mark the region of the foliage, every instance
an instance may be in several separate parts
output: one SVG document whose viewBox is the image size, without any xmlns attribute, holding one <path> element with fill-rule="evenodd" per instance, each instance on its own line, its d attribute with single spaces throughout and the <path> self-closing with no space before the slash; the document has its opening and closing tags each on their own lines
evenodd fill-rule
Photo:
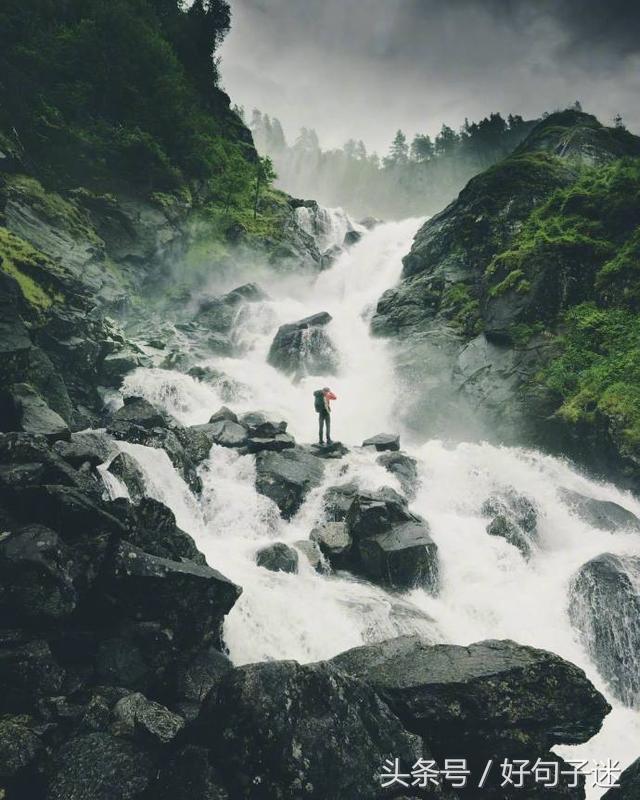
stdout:
<svg viewBox="0 0 640 800">
<path fill-rule="evenodd" d="M 368 151 L 362 140 L 349 139 L 341 149 L 322 150 L 316 132 L 303 127 L 294 143 L 288 145 L 280 121 L 255 109 L 249 122 L 258 151 L 272 157 L 283 188 L 297 196 L 312 196 L 328 206 L 343 205 L 355 214 L 371 214 L 385 218 L 430 214 L 441 208 L 474 175 L 505 156 L 527 135 L 534 122 L 526 122 L 519 116 L 510 116 L 506 121 L 498 114 L 493 114 L 477 123 L 465 123 L 459 133 L 444 124 L 433 141 L 427 134 L 417 132 L 410 144 L 404 131 L 398 130 L 384 159 Z"/>
<path fill-rule="evenodd" d="M 51 307 L 54 303 L 58 304 L 64 302 L 64 297 L 53 280 L 55 272 L 52 264 L 38 251 L 26 242 L 0 226 L 0 269 L 16 280 L 25 300 L 35 312 L 42 312 Z"/>
<path fill-rule="evenodd" d="M 194 180 L 220 198 L 243 194 L 252 177 L 249 173 L 256 156 L 245 128 L 230 107 L 227 96 L 218 89 L 215 52 L 229 27 L 229 7 L 223 0 L 199 0 L 187 6 L 176 0 L 36 0 L 5 0 L 0 11 L 0 69 L 5 78 L 0 83 L 0 126 L 27 155 L 38 177 L 61 188 L 82 184 L 103 189 L 129 187 L 145 193 L 175 191 Z"/>
</svg>

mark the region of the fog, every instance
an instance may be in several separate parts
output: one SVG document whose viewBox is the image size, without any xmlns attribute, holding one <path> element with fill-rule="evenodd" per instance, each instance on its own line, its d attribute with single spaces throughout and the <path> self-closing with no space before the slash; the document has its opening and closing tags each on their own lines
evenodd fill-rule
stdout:
<svg viewBox="0 0 640 800">
<path fill-rule="evenodd" d="M 323 148 L 341 146 L 349 138 L 363 139 L 369 149 L 385 154 L 398 127 L 411 137 L 416 131 L 435 135 L 444 122 L 457 130 L 466 118 L 478 119 L 493 111 L 533 118 L 579 99 L 585 108 L 606 123 L 620 113 L 629 129 L 640 129 L 640 106 L 637 101 L 640 81 L 640 4 L 608 0 L 456 0 L 232 0 L 233 28 L 220 52 L 223 86 L 248 113 L 255 107 L 279 118 L 290 137 L 303 126 L 316 128 Z"/>
</svg>

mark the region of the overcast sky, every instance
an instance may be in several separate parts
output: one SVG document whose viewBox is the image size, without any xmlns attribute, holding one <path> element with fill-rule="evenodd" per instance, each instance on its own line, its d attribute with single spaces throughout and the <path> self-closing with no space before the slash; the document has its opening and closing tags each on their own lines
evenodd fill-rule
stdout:
<svg viewBox="0 0 640 800">
<path fill-rule="evenodd" d="M 458 129 L 466 117 L 477 120 L 492 111 L 518 113 L 529 119 L 577 100 L 608 125 L 615 113 L 621 113 L 629 129 L 640 132 L 640 2 L 636 0 L 232 0 L 232 29 L 220 52 L 222 81 L 233 101 L 250 113 L 254 106 L 280 119 L 290 140 L 302 126 L 316 128 L 323 147 L 340 146 L 349 138 L 362 138 L 369 148 L 384 152 L 398 127 L 411 136 L 417 131 L 435 134 L 444 122 Z"/>
</svg>

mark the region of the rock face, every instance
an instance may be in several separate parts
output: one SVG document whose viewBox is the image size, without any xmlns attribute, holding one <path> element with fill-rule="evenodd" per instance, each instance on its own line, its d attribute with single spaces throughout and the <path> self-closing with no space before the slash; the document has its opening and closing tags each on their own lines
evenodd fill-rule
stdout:
<svg viewBox="0 0 640 800">
<path fill-rule="evenodd" d="M 368 682 L 410 730 L 424 736 L 437 757 L 445 758 L 453 752 L 463 751 L 469 755 L 511 752 L 511 758 L 520 753 L 543 753 L 556 743 L 574 744 L 586 741 L 597 732 L 610 708 L 579 668 L 548 652 L 519 645 L 510 641 L 484 641 L 465 647 L 451 645 L 429 645 L 416 636 L 404 636 L 378 644 L 354 648 L 328 662 L 348 675 Z"/>
<path fill-rule="evenodd" d="M 281 542 L 277 542 L 259 550 L 256 555 L 256 563 L 263 568 L 276 572 L 280 571 L 290 573 L 297 573 L 298 569 L 298 555 L 296 550 Z"/>
<path fill-rule="evenodd" d="M 325 330 L 332 318 L 327 312 L 321 312 L 295 322 L 283 325 L 279 328 L 273 341 L 268 356 L 268 362 L 273 366 L 288 374 L 300 376 L 304 374 L 313 375 L 325 375 L 334 374 L 338 364 L 337 352 Z"/>
<path fill-rule="evenodd" d="M 322 524 L 311 531 L 310 539 L 317 544 L 323 554 L 335 569 L 341 569 L 348 568 L 350 561 L 350 554 L 353 541 L 344 520 Z"/>
<path fill-rule="evenodd" d="M 491 518 L 491 522 L 487 525 L 487 532 L 491 535 L 501 537 L 519 549 L 525 557 L 529 557 L 537 534 L 537 512 L 534 505 L 530 499 L 510 488 L 501 492 L 494 494 L 486 500 L 482 507 L 482 514 Z"/>
<path fill-rule="evenodd" d="M 569 611 L 572 622 L 580 633 L 583 644 L 618 698 L 631 707 L 640 708 L 640 557 L 603 554 L 586 563 L 577 573 L 571 585 Z"/>
<path fill-rule="evenodd" d="M 557 414 L 563 399 L 542 377 L 563 346 L 560 338 L 565 312 L 587 301 L 597 304 L 611 295 L 610 278 L 596 287 L 596 272 L 610 258 L 587 245 L 588 255 L 560 233 L 557 243 L 531 233 L 531 217 L 557 193 L 568 192 L 581 178 L 580 165 L 603 165 L 640 152 L 640 140 L 601 125 L 593 116 L 566 109 L 540 121 L 511 155 L 470 180 L 453 203 L 423 224 L 403 262 L 402 280 L 380 297 L 371 327 L 376 334 L 398 338 L 398 379 L 406 388 L 421 384 L 420 402 L 407 413 L 407 421 L 421 413 L 420 434 L 456 434 L 465 421 L 473 432 L 481 426 L 504 441 L 541 445 L 574 457 L 610 476 L 612 469 L 637 481 L 636 455 L 616 425 L 615 417 L 601 402 L 592 422 L 572 421 L 569 414 Z M 573 228 L 573 214 L 582 215 L 587 230 L 590 216 L 605 217 L 590 204 L 588 212 L 581 201 L 587 195 L 577 188 L 566 208 L 562 200 L 548 210 L 547 222 Z M 619 241 L 618 228 L 608 229 L 614 242 Z M 450 414 L 452 394 L 460 413 Z"/>
<path fill-rule="evenodd" d="M 640 520 L 631 512 L 614 502 L 595 499 L 571 490 L 561 489 L 560 493 L 562 498 L 567 504 L 572 512 L 581 519 L 594 527 L 610 531 L 626 530 L 634 532 L 640 532 Z"/>
<path fill-rule="evenodd" d="M 256 457 L 256 488 L 258 492 L 268 497 L 275 502 L 284 518 L 289 519 L 297 512 L 309 491 L 321 483 L 324 467 L 321 461 L 300 448 L 296 447 L 279 452 L 268 451 L 259 453 Z"/>
<path fill-rule="evenodd" d="M 114 458 L 109 466 L 108 471 L 121 480 L 127 488 L 132 502 L 137 503 L 145 496 L 146 490 L 146 483 L 143 472 L 135 459 L 127 453 L 120 453 Z"/>
<path fill-rule="evenodd" d="M 374 799 L 380 796 L 379 771 L 386 758 L 400 758 L 403 763 L 414 763 L 423 752 L 419 739 L 404 730 L 397 719 L 368 686 L 345 675 L 329 664 L 301 665 L 291 660 L 244 666 L 228 672 L 217 689 L 208 696 L 198 721 L 198 741 L 217 752 L 222 773 L 234 787 L 237 798 L 255 798 L 257 789 L 260 797 L 283 800 L 301 796 L 322 800 L 327 797 Z"/>
</svg>

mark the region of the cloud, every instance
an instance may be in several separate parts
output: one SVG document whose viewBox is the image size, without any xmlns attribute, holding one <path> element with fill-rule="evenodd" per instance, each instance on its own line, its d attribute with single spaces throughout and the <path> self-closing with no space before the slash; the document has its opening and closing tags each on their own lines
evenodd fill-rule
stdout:
<svg viewBox="0 0 640 800">
<path fill-rule="evenodd" d="M 250 110 L 255 106 L 280 118 L 290 139 L 302 125 L 316 128 L 324 146 L 340 146 L 347 138 L 363 138 L 370 147 L 384 152 L 398 127 L 410 135 L 419 130 L 435 134 L 443 122 L 458 128 L 466 116 L 473 120 L 494 111 L 532 117 L 580 99 L 584 107 L 606 122 L 620 111 L 631 128 L 640 128 L 640 109 L 637 102 L 640 85 L 640 5 L 617 0 L 409 0 L 232 0 L 233 28 L 222 50 L 222 78 L 234 101 Z"/>
</svg>

